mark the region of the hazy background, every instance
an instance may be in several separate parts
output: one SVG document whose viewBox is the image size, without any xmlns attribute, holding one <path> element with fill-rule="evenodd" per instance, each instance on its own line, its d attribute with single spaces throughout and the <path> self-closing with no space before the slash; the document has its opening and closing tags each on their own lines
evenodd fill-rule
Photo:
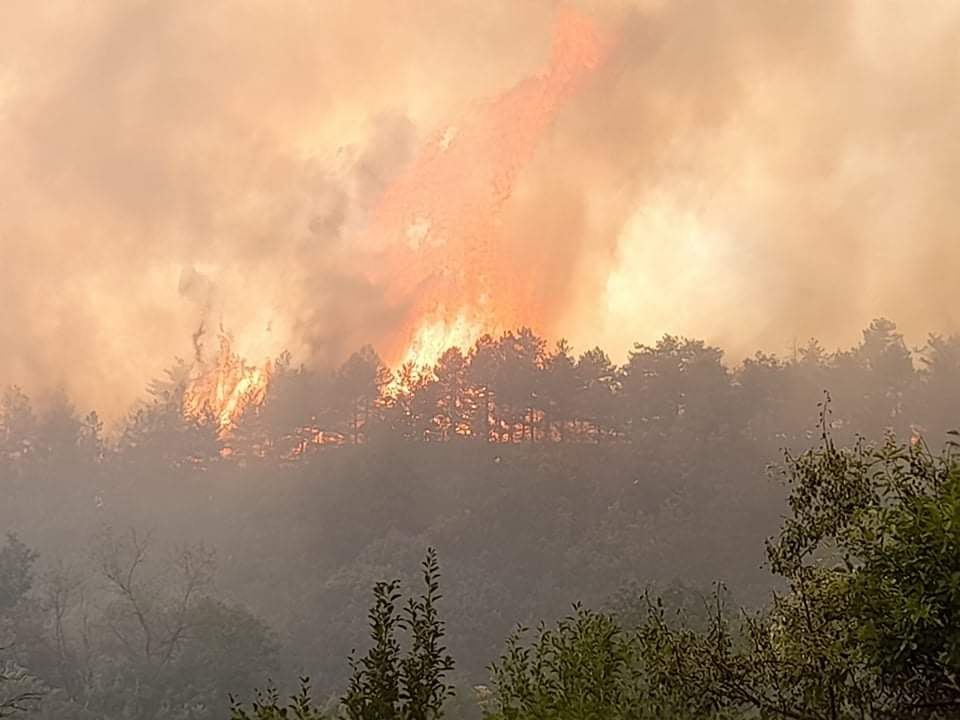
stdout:
<svg viewBox="0 0 960 720">
<path fill-rule="evenodd" d="M 360 244 L 372 207 L 432 134 L 472 107 L 541 72 L 548 61 L 556 3 L 538 0 L 355 2 L 103 2 L 6 0 L 0 9 L 0 308 L 0 377 L 35 392 L 62 385 L 79 404 L 119 413 L 175 355 L 190 356 L 191 334 L 202 320 L 232 329 L 242 351 L 256 361 L 286 348 L 308 363 L 337 362 L 361 344 L 388 339 L 397 307 L 367 271 L 388 248 Z M 537 331 L 620 352 L 669 331 L 697 336 L 744 354 L 761 346 L 778 351 L 814 335 L 829 343 L 852 343 L 872 316 L 891 315 L 915 344 L 930 330 L 956 330 L 959 310 L 952 270 L 960 259 L 955 192 L 960 176 L 960 6 L 952 2 L 629 2 L 576 2 L 611 37 L 612 53 L 551 124 L 502 211 L 503 257 L 542 299 Z"/>
</svg>

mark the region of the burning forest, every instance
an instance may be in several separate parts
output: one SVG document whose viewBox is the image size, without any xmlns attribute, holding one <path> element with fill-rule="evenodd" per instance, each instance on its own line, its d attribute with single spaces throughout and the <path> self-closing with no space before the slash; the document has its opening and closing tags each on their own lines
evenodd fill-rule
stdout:
<svg viewBox="0 0 960 720">
<path fill-rule="evenodd" d="M 555 16 L 550 60 L 546 68 L 492 100 L 475 102 L 426 141 L 409 167 L 390 183 L 373 209 L 369 226 L 361 231 L 371 239 L 359 242 L 384 249 L 367 271 L 369 284 L 382 288 L 390 305 L 403 309 L 395 326 L 381 340 L 384 359 L 395 371 L 418 380 L 426 377 L 444 353 L 453 348 L 469 348 L 483 336 L 541 323 L 545 299 L 524 269 L 504 262 L 504 244 L 511 241 L 502 227 L 504 206 L 511 198 L 518 173 L 529 163 L 562 106 L 589 78 L 610 53 L 610 42 L 588 16 L 564 5 Z M 196 372 L 184 397 L 184 411 L 193 417 L 212 412 L 221 428 L 227 431 L 248 404 L 261 404 L 269 377 L 269 366 L 248 367 L 245 360 L 234 353 L 229 335 L 222 333 L 216 356 L 207 360 L 195 337 Z"/>
<path fill-rule="evenodd" d="M 392 370 L 430 367 L 447 349 L 528 326 L 552 342 L 627 349 L 626 337 L 652 343 L 666 331 L 705 338 L 739 356 L 816 336 L 833 346 L 849 344 L 874 316 L 896 317 L 915 346 L 931 331 L 956 326 L 950 289 L 930 268 L 948 266 L 955 253 L 950 183 L 956 107 L 940 89 L 951 82 L 950 12 L 915 20 L 901 59 L 884 55 L 903 27 L 894 12 L 834 2 L 810 8 L 755 7 L 702 13 L 682 3 L 613 1 L 494 3 L 475 11 L 418 0 L 401 10 L 365 0 L 357 11 L 249 7 L 221 30 L 215 9 L 175 12 L 151 3 L 75 14 L 66 4 L 42 24 L 17 3 L 28 45 L 5 37 L 8 58 L 0 78 L 0 150 L 6 159 L 0 232 L 10 273 L 1 295 L 8 313 L 0 375 L 38 397 L 61 388 L 82 406 L 98 407 L 112 427 L 173 357 L 193 358 L 192 335 L 200 326 L 227 330 L 233 352 L 258 369 L 285 351 L 312 369 L 332 369 L 362 345 L 372 345 Z M 56 44 L 46 34 L 69 36 L 61 55 L 35 55 L 30 48 Z M 116 46 L 115 74 L 104 81 L 99 51 Z M 206 338 L 204 368 L 218 363 L 219 342 Z M 290 43 L 259 43 L 262 30 Z"/>
<path fill-rule="evenodd" d="M 952 720 L 960 716 L 960 307 L 952 271 L 960 262 L 956 192 L 960 179 L 960 6 L 956 2 L 709 0 L 350 0 L 206 0 L 6 0 L 0 4 L 0 719 L 17 720 L 629 720 Z"/>
</svg>

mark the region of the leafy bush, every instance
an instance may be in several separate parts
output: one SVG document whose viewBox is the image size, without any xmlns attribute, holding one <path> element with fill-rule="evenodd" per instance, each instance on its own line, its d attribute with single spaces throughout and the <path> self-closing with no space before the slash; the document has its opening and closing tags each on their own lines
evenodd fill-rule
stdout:
<svg viewBox="0 0 960 720">
<path fill-rule="evenodd" d="M 398 581 L 378 582 L 373 589 L 374 600 L 368 614 L 372 646 L 362 658 L 350 657 L 352 673 L 349 688 L 341 704 L 341 710 L 349 720 L 436 720 L 443 717 L 444 705 L 454 690 L 444 679 L 454 670 L 454 661 L 443 646 L 444 626 L 436 606 L 441 597 L 439 586 L 439 565 L 436 551 L 430 547 L 422 564 L 422 573 L 425 589 L 421 595 L 410 598 L 401 609 L 398 604 L 402 597 Z M 249 710 L 234 701 L 231 720 L 322 720 L 329 717 L 313 705 L 308 680 L 303 677 L 299 693 L 282 706 L 276 688 L 272 685 L 257 695 Z M 406 652 L 401 647 L 400 631 L 405 632 Z"/>
<path fill-rule="evenodd" d="M 638 720 L 644 718 L 779 718 L 790 720 L 949 718 L 960 716 L 960 461 L 953 443 L 937 456 L 920 440 L 901 445 L 891 436 L 878 447 L 859 441 L 852 448 L 839 449 L 829 435 L 829 407 L 823 407 L 821 446 L 795 457 L 789 455 L 783 472 L 790 486 L 790 515 L 777 538 L 768 543 L 769 566 L 785 580 L 789 591 L 774 596 L 770 607 L 759 613 L 741 613 L 740 622 L 732 622 L 718 590 L 709 615 L 681 616 L 680 623 L 668 617 L 661 601 L 648 601 L 644 613 L 629 607 L 633 627 L 623 629 L 615 617 L 579 609 L 550 630 L 541 627 L 531 646 L 522 643 L 522 632 L 511 637 L 505 655 L 491 668 L 496 693 L 487 717 L 505 720 Z"/>
</svg>

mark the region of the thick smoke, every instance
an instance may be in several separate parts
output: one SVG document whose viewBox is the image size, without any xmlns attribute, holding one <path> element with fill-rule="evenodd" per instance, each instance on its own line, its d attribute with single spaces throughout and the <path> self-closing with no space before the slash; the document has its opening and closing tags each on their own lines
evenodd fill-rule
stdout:
<svg viewBox="0 0 960 720">
<path fill-rule="evenodd" d="M 960 7 L 953 3 L 930 3 L 922 13 L 911 3 L 680 2 L 627 18 L 619 60 L 583 105 L 600 110 L 569 119 L 549 156 L 569 158 L 595 186 L 581 195 L 609 234 L 617 233 L 615 259 L 595 321 L 611 344 L 624 333 L 650 339 L 666 328 L 709 338 L 742 353 L 764 345 L 776 351 L 815 335 L 832 343 L 852 343 L 870 318 L 882 314 L 897 319 L 918 343 L 929 330 L 954 331 L 960 318 L 948 274 L 960 261 L 954 193 L 960 178 L 960 141 L 955 131 L 960 119 Z M 573 307 L 590 309 L 583 298 Z"/>
<path fill-rule="evenodd" d="M 476 101 L 495 96 L 541 70 L 550 55 L 550 25 L 557 5 L 546 0 L 358 2 L 346 3 L 164 0 L 102 3 L 8 0 L 0 11 L 0 244 L 5 270 L 0 288 L 0 382 L 18 382 L 35 393 L 62 386 L 82 405 L 119 413 L 174 356 L 191 356 L 191 335 L 201 323 L 230 328 L 241 351 L 256 362 L 285 348 L 307 363 L 334 363 L 364 342 L 382 342 L 405 311 L 367 273 L 381 250 L 363 239 L 365 223 L 379 196 L 415 157 L 422 142 Z M 816 335 L 832 343 L 850 342 L 871 317 L 884 313 L 898 320 L 917 342 L 930 329 L 954 330 L 959 317 L 950 271 L 960 260 L 954 191 L 960 180 L 960 9 L 954 3 L 908 3 L 716 1 L 640 2 L 579 2 L 615 40 L 611 56 L 561 112 L 522 174 L 502 216 L 502 261 L 533 274 L 542 332 L 619 351 L 668 331 L 704 337 L 741 353 Z"/>
</svg>

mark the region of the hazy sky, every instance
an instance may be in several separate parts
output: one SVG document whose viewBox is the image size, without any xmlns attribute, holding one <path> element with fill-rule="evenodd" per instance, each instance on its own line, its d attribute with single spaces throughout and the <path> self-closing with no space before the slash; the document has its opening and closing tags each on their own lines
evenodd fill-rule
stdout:
<svg viewBox="0 0 960 720">
<path fill-rule="evenodd" d="M 286 347 L 307 363 L 335 362 L 364 342 L 387 343 L 410 306 L 391 291 L 390 239 L 370 239 L 371 220 L 381 199 L 419 159 L 437 133 L 475 115 L 508 92 L 549 74 L 557 3 L 546 0 L 291 0 L 5 1 L 0 6 L 0 307 L 0 383 L 18 382 L 35 392 L 62 385 L 83 405 L 116 413 L 177 355 L 189 357 L 191 334 L 201 321 L 233 330 L 241 350 L 257 361 Z M 702 337 L 728 348 L 734 361 L 760 347 L 778 352 L 812 335 L 849 346 L 871 318 L 883 314 L 899 322 L 916 344 L 931 330 L 958 331 L 957 272 L 960 267 L 960 2 L 714 0 L 642 2 L 598 0 L 571 4 L 595 21 L 608 47 L 602 63 L 555 109 L 495 211 L 495 261 L 535 311 L 529 321 L 551 337 L 566 335 L 579 348 L 599 343 L 618 357 L 636 340 L 650 342 L 666 331 Z M 468 171 L 446 189 L 461 207 L 476 209 Z"/>
</svg>

